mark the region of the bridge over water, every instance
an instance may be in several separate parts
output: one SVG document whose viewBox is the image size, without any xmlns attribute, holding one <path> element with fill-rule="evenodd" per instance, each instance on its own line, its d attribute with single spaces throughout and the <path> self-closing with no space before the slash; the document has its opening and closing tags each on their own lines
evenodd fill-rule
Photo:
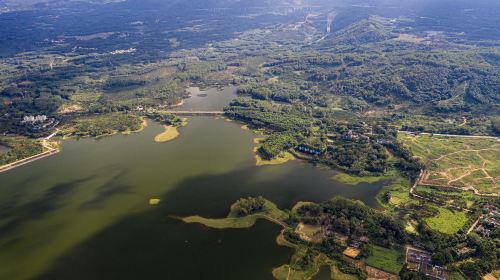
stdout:
<svg viewBox="0 0 500 280">
<path fill-rule="evenodd" d="M 222 115 L 225 113 L 222 111 L 180 111 L 170 110 L 165 112 L 168 113 L 183 116 L 215 116 Z"/>
</svg>

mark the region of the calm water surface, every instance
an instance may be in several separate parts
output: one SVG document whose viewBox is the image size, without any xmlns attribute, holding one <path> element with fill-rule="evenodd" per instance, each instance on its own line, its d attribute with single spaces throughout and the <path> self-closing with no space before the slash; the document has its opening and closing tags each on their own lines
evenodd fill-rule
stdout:
<svg viewBox="0 0 500 280">
<path fill-rule="evenodd" d="M 125 136 L 120 135 L 99 140 L 88 139 L 64 141 L 59 154 L 7 172 L 0 175 L 0 279 L 272 279 L 271 269 L 288 262 L 293 250 L 276 245 L 275 239 L 281 228 L 265 221 L 259 221 L 252 229 L 236 230 L 214 230 L 195 224 L 184 224 L 168 216 L 198 214 L 211 217 L 225 217 L 231 203 L 243 196 L 263 195 L 285 209 L 302 200 L 321 201 L 339 195 L 358 199 L 375 206 L 374 196 L 381 186 L 373 185 L 345 186 L 330 179 L 334 172 L 297 161 L 278 166 L 256 167 L 252 151 L 254 133 L 241 129 L 239 124 L 211 117 L 190 117 L 188 126 L 180 128 L 181 136 L 173 141 L 159 144 L 153 141 L 154 136 L 162 131 L 161 126 L 153 123 L 142 133 Z M 147 205 L 151 197 L 162 198 L 158 206 Z"/>
</svg>

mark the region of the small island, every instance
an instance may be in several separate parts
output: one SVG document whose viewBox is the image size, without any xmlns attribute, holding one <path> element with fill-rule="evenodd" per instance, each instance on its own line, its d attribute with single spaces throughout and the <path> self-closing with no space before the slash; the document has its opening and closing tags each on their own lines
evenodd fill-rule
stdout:
<svg viewBox="0 0 500 280">
<path fill-rule="evenodd" d="M 164 130 L 163 132 L 155 136 L 154 141 L 158 143 L 168 142 L 178 137 L 180 134 L 177 128 L 183 126 L 187 125 L 187 119 L 178 117 L 172 114 L 158 111 L 149 112 L 145 115 L 149 118 L 162 124 L 163 124 Z"/>
</svg>

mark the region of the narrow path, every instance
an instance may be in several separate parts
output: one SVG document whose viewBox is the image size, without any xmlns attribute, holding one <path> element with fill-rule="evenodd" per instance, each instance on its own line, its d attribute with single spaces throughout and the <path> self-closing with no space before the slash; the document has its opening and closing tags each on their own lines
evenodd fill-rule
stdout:
<svg viewBox="0 0 500 280">
<path fill-rule="evenodd" d="M 483 217 L 483 215 L 481 215 L 473 224 L 467 231 L 466 233 L 467 235 L 470 234 L 477 225 L 479 222 Z"/>
<path fill-rule="evenodd" d="M 398 131 L 399 133 L 410 134 L 430 135 L 439 136 L 450 137 L 469 138 L 488 139 L 493 139 L 499 141 L 500 141 L 500 137 L 493 136 L 475 135 L 464 135 L 448 134 L 430 133 L 422 132 L 404 131 L 400 130 Z"/>
<path fill-rule="evenodd" d="M 459 127 L 465 126 L 467 123 L 467 118 L 465 117 L 463 117 L 463 123 L 460 124 Z"/>
<path fill-rule="evenodd" d="M 431 161 L 437 161 L 441 160 L 446 157 L 457 154 L 467 152 L 474 152 L 476 153 L 484 151 L 498 151 L 498 149 L 484 148 L 486 149 L 470 150 L 463 150 L 450 153 L 443 155 Z"/>
<path fill-rule="evenodd" d="M 266 219 L 279 225 L 285 228 L 289 226 L 288 225 L 281 221 L 264 214 L 258 214 L 265 219 Z"/>
</svg>

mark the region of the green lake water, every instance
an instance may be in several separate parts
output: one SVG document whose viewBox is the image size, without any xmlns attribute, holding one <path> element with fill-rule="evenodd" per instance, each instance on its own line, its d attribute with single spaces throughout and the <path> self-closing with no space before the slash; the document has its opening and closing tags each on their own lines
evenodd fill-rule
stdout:
<svg viewBox="0 0 500 280">
<path fill-rule="evenodd" d="M 64 141 L 59 154 L 0 174 L 0 279 L 154 279 L 272 279 L 271 269 L 288 262 L 293 251 L 274 242 L 281 228 L 266 221 L 260 221 L 251 229 L 214 230 L 195 224 L 185 224 L 168 216 L 198 214 L 210 217 L 222 217 L 226 215 L 231 204 L 240 197 L 261 195 L 275 202 L 282 208 L 289 208 L 299 201 L 322 201 L 340 195 L 361 200 L 370 205 L 376 205 L 374 198 L 381 186 L 372 184 L 346 186 L 330 179 L 334 171 L 315 167 L 307 163 L 295 161 L 283 165 L 256 167 L 252 150 L 254 134 L 250 131 L 241 129 L 239 124 L 212 117 L 189 117 L 187 126 L 179 129 L 181 135 L 171 142 L 154 143 L 154 136 L 163 130 L 159 124 L 151 123 L 143 132 L 126 136 L 120 135 L 99 140 L 87 139 Z M 159 205 L 151 206 L 147 203 L 152 197 L 162 199 Z"/>
</svg>

